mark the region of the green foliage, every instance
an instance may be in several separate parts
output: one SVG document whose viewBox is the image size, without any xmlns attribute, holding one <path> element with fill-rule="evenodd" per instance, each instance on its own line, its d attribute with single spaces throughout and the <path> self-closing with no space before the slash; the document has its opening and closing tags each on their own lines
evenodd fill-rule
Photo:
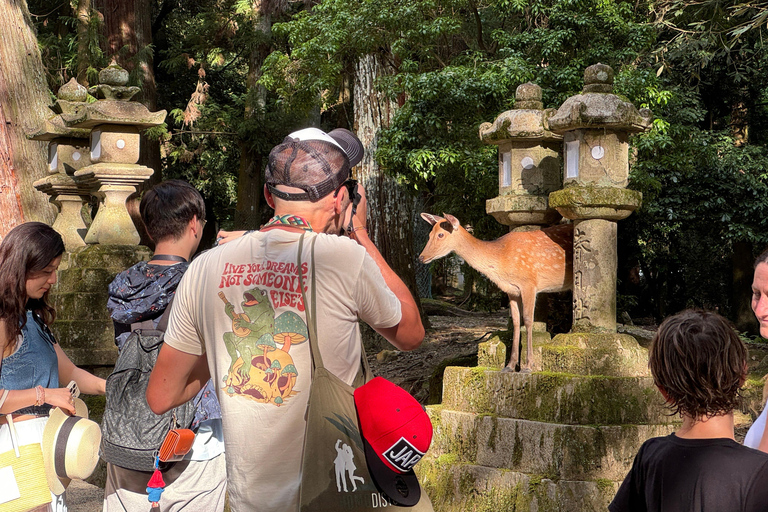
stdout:
<svg viewBox="0 0 768 512">
<path fill-rule="evenodd" d="M 765 1 L 663 0 L 659 2 L 610 0 L 328 0 L 309 3 L 181 0 L 154 21 L 153 46 L 141 49 L 134 60 L 154 59 L 159 107 L 170 111 L 165 125 L 145 133 L 162 144 L 164 159 L 163 176 L 186 178 L 206 193 L 216 218 L 231 227 L 242 154 L 250 154 L 261 167 L 270 148 L 294 128 L 307 125 L 354 126 L 355 116 L 350 104 L 358 58 L 374 53 L 386 66 L 374 84 L 399 106 L 389 125 L 379 132 L 377 159 L 383 168 L 422 197 L 427 211 L 453 213 L 481 239 L 497 238 L 507 230 L 485 213 L 485 201 L 498 194 L 497 147 L 480 143 L 479 126 L 514 106 L 515 89 L 528 80 L 542 86 L 544 107 L 557 107 L 568 97 L 581 91 L 584 68 L 599 61 L 611 65 L 616 73 L 615 92 L 656 114 L 651 131 L 632 138 L 631 187 L 643 192 L 643 208 L 620 224 L 620 267 L 637 271 L 634 279 L 622 274 L 620 295 L 633 316 L 662 315 L 690 305 L 713 307 L 731 313 L 732 244 L 747 242 L 757 251 L 768 244 L 768 54 L 764 49 L 768 6 Z M 30 1 L 50 86 L 54 91 L 82 68 L 92 83 L 105 62 L 98 17 L 93 15 L 85 33 L 85 51 L 80 53 L 72 5 L 35 0 Z M 481 277 L 467 270 L 467 278 L 481 294 L 469 301 L 494 303 L 500 294 Z M 265 60 L 261 70 L 249 66 L 257 57 Z M 281 7 L 268 13 L 255 11 L 258 7 Z M 131 83 L 141 83 L 134 70 Z"/>
</svg>

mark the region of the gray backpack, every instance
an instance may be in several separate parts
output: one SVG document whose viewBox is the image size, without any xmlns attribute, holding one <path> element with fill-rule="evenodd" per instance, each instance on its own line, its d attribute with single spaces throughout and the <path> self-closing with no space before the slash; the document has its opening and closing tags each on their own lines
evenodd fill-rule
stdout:
<svg viewBox="0 0 768 512">
<path fill-rule="evenodd" d="M 121 349 L 114 370 L 106 380 L 106 406 L 102 422 L 101 457 L 107 462 L 124 468 L 141 471 L 152 471 L 154 467 L 154 457 L 170 429 L 177 428 L 189 428 L 193 421 L 195 413 L 195 405 L 192 400 L 161 415 L 154 414 L 149 407 L 145 396 L 150 374 L 155 364 L 163 339 L 170 305 L 169 303 L 156 329 L 136 329 L 128 336 Z"/>
</svg>

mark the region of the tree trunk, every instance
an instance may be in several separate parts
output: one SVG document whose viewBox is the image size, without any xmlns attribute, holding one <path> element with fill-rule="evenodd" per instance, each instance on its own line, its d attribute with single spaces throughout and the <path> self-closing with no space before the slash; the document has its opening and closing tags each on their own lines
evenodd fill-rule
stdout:
<svg viewBox="0 0 768 512">
<path fill-rule="evenodd" d="M 0 0 L 0 65 L 0 213 L 0 239 L 19 222 L 34 220 L 52 224 L 56 213 L 55 208 L 47 202 L 49 197 L 33 188 L 32 183 L 47 175 L 47 143 L 28 140 L 26 134 L 37 130 L 48 116 L 53 114 L 48 108 L 48 88 L 34 28 L 25 0 Z"/>
<path fill-rule="evenodd" d="M 152 44 L 151 4 L 150 0 L 124 0 L 117 2 L 109 0 L 93 0 L 93 7 L 102 14 L 103 19 L 102 32 L 105 37 L 103 50 L 108 59 L 115 58 L 118 64 L 130 72 L 134 72 L 138 67 L 140 92 L 136 99 L 141 102 L 151 111 L 157 111 L 157 92 L 152 55 L 146 52 L 142 52 L 142 58 L 137 60 L 137 54 Z M 143 134 L 140 143 L 140 158 L 138 163 L 151 168 L 155 171 L 152 177 L 142 185 L 142 189 L 148 189 L 162 180 L 162 165 L 159 141 L 146 138 Z M 141 237 L 141 243 L 145 245 L 151 244 L 139 215 L 139 193 L 132 195 L 125 203 Z"/>
<path fill-rule="evenodd" d="M 253 150 L 251 139 L 246 139 L 239 142 L 240 154 L 240 162 L 238 176 L 238 187 L 235 217 L 235 229 L 255 229 L 259 227 L 261 222 L 261 198 L 263 194 L 263 157 Z M 269 44 L 262 43 L 251 50 L 247 80 L 247 87 L 248 91 L 245 109 L 245 121 L 256 119 L 263 116 L 266 104 L 266 88 L 257 84 L 262 75 L 261 68 L 270 51 Z M 257 18 L 255 30 L 263 34 L 263 41 L 269 41 L 271 33 L 271 14 L 262 11 Z M 265 2 L 260 6 L 265 7 Z"/>
<path fill-rule="evenodd" d="M 75 9 L 75 15 L 77 22 L 78 62 L 77 60 L 77 81 L 86 88 L 90 86 L 87 75 L 87 71 L 90 63 L 89 60 L 90 55 L 89 48 L 91 17 L 92 13 L 90 0 L 79 0 Z"/>
<path fill-rule="evenodd" d="M 356 65 L 356 71 L 354 91 L 354 105 L 356 132 L 365 148 L 364 157 L 358 169 L 357 177 L 364 186 L 368 203 L 368 220 L 367 224 L 369 235 L 387 262 L 408 286 L 422 311 L 415 276 L 415 259 L 413 239 L 413 219 L 415 200 L 393 177 L 384 174 L 374 159 L 380 129 L 389 125 L 397 105 L 376 89 L 375 81 L 378 77 L 390 72 L 379 55 L 368 55 L 359 59 Z M 426 320 L 422 312 L 422 318 Z"/>
</svg>

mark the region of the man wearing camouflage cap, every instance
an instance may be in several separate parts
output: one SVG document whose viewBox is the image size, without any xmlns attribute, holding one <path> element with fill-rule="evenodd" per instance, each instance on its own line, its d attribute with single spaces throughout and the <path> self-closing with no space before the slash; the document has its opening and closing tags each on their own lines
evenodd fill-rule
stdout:
<svg viewBox="0 0 768 512">
<path fill-rule="evenodd" d="M 326 133 L 314 127 L 292 133 L 270 152 L 264 194 L 275 215 L 265 226 L 202 254 L 193 261 L 178 288 L 164 342 L 146 395 L 150 405 L 158 414 L 190 399 L 211 375 L 221 404 L 226 449 L 230 504 L 233 511 L 297 511 L 307 401 L 311 380 L 311 364 L 302 286 L 310 298 L 311 274 L 315 275 L 317 338 L 325 367 L 350 386 L 361 367 L 361 342 L 358 319 L 366 322 L 401 351 L 418 348 L 425 334 L 416 304 L 404 282 L 389 267 L 368 236 L 366 225 L 366 203 L 363 188 L 351 179 L 351 168 L 363 158 L 363 146 L 349 130 L 339 129 Z M 300 273 L 297 258 L 302 233 L 304 238 Z M 314 245 L 314 269 L 310 264 L 310 249 Z"/>
</svg>

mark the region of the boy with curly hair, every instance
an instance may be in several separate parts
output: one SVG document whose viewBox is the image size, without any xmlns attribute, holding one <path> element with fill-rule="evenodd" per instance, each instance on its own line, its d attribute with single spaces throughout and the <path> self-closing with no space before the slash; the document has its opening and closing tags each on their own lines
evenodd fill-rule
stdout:
<svg viewBox="0 0 768 512">
<path fill-rule="evenodd" d="M 747 376 L 747 349 L 727 320 L 713 312 L 687 310 L 665 319 L 650 345 L 649 364 L 656 385 L 673 411 L 682 416 L 682 425 L 675 433 L 646 441 L 641 447 L 627 476 L 609 507 L 610 512 L 636 511 L 747 512 L 768 510 L 768 454 L 742 446 L 735 441 L 733 411 L 740 399 L 739 391 Z"/>
</svg>

